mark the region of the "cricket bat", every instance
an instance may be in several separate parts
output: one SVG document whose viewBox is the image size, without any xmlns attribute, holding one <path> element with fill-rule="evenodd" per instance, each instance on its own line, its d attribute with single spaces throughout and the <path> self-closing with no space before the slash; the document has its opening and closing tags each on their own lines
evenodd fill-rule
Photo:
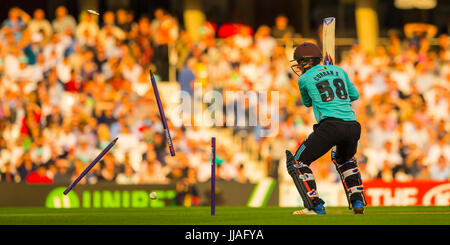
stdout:
<svg viewBox="0 0 450 245">
<path fill-rule="evenodd" d="M 335 61 L 335 18 L 333 17 L 328 17 L 324 19 L 323 20 L 323 37 L 322 35 L 323 43 L 323 47 L 322 45 L 323 53 L 323 57 L 324 55 L 323 61 L 324 65 L 334 65 Z"/>
</svg>

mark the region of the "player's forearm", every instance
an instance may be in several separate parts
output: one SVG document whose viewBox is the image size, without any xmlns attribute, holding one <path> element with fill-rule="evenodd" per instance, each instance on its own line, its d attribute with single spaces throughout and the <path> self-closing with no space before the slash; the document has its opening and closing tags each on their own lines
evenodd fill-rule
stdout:
<svg viewBox="0 0 450 245">
<path fill-rule="evenodd" d="M 349 95 L 350 101 L 352 102 L 359 99 L 359 94 L 355 94 L 357 95 Z"/>
<path fill-rule="evenodd" d="M 349 95 L 350 101 L 354 101 L 359 99 L 359 93 L 357 89 L 353 86 L 350 86 L 349 89 Z"/>
<path fill-rule="evenodd" d="M 307 107 L 311 107 L 312 105 L 312 100 L 311 98 L 305 89 L 301 88 L 300 91 L 303 105 L 305 105 Z"/>
<path fill-rule="evenodd" d="M 305 102 L 303 99 L 302 101 L 303 105 L 307 107 L 311 107 L 312 105 L 312 103 L 310 102 Z"/>
</svg>

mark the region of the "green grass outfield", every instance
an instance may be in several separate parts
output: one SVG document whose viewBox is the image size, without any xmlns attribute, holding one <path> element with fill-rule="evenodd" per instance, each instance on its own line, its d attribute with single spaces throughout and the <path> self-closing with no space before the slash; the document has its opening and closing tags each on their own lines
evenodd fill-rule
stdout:
<svg viewBox="0 0 450 245">
<path fill-rule="evenodd" d="M 327 207 L 327 215 L 295 216 L 291 214 L 296 208 L 267 207 L 261 208 L 237 207 L 216 207 L 216 216 L 210 216 L 210 207 L 195 207 L 187 208 L 179 207 L 132 209 L 53 209 L 30 207 L 0 208 L 0 225 L 307 225 L 416 225 L 450 225 L 450 206 L 442 207 L 367 207 L 364 215 L 355 215 L 345 207 Z"/>
</svg>

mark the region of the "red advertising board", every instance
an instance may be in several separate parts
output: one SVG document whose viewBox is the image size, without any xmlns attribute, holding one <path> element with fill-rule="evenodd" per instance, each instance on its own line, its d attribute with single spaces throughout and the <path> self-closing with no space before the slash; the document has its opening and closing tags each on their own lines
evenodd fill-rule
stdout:
<svg viewBox="0 0 450 245">
<path fill-rule="evenodd" d="M 384 182 L 381 180 L 364 181 L 365 195 L 368 205 L 373 206 L 446 206 L 450 205 L 450 181 L 441 181 L 417 180 L 406 182 Z"/>
</svg>

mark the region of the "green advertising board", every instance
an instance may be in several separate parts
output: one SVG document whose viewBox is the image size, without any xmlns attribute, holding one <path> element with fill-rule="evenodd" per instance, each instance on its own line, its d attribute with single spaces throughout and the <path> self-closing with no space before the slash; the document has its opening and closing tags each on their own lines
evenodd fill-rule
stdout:
<svg viewBox="0 0 450 245">
<path fill-rule="evenodd" d="M 170 205 L 175 205 L 171 202 L 177 193 L 173 190 L 151 190 L 157 193 L 158 199 L 152 200 L 149 196 L 149 192 L 142 190 L 94 190 L 72 191 L 66 195 L 62 194 L 66 187 L 56 187 L 46 196 L 45 206 L 48 208 L 137 208 L 160 207 L 164 207 Z"/>
<path fill-rule="evenodd" d="M 172 206 L 176 205 L 174 199 L 176 196 L 176 191 L 175 184 L 159 185 L 124 185 L 110 184 L 78 185 L 66 195 L 62 193 L 66 189 L 66 185 L 44 184 L 32 184 L 16 183 L 14 184 L 0 184 L 0 207 L 29 206 L 34 206 L 52 208 L 154 208 Z M 235 182 L 221 181 L 217 181 L 216 186 L 216 205 L 221 206 L 251 206 L 255 207 L 259 206 L 274 205 L 278 205 L 278 190 L 274 181 L 264 182 L 257 184 L 243 184 Z M 209 205 L 211 192 L 209 183 L 199 183 L 197 186 L 200 201 L 199 205 Z M 158 198 L 153 200 L 148 196 L 152 192 L 156 192 Z"/>
</svg>

